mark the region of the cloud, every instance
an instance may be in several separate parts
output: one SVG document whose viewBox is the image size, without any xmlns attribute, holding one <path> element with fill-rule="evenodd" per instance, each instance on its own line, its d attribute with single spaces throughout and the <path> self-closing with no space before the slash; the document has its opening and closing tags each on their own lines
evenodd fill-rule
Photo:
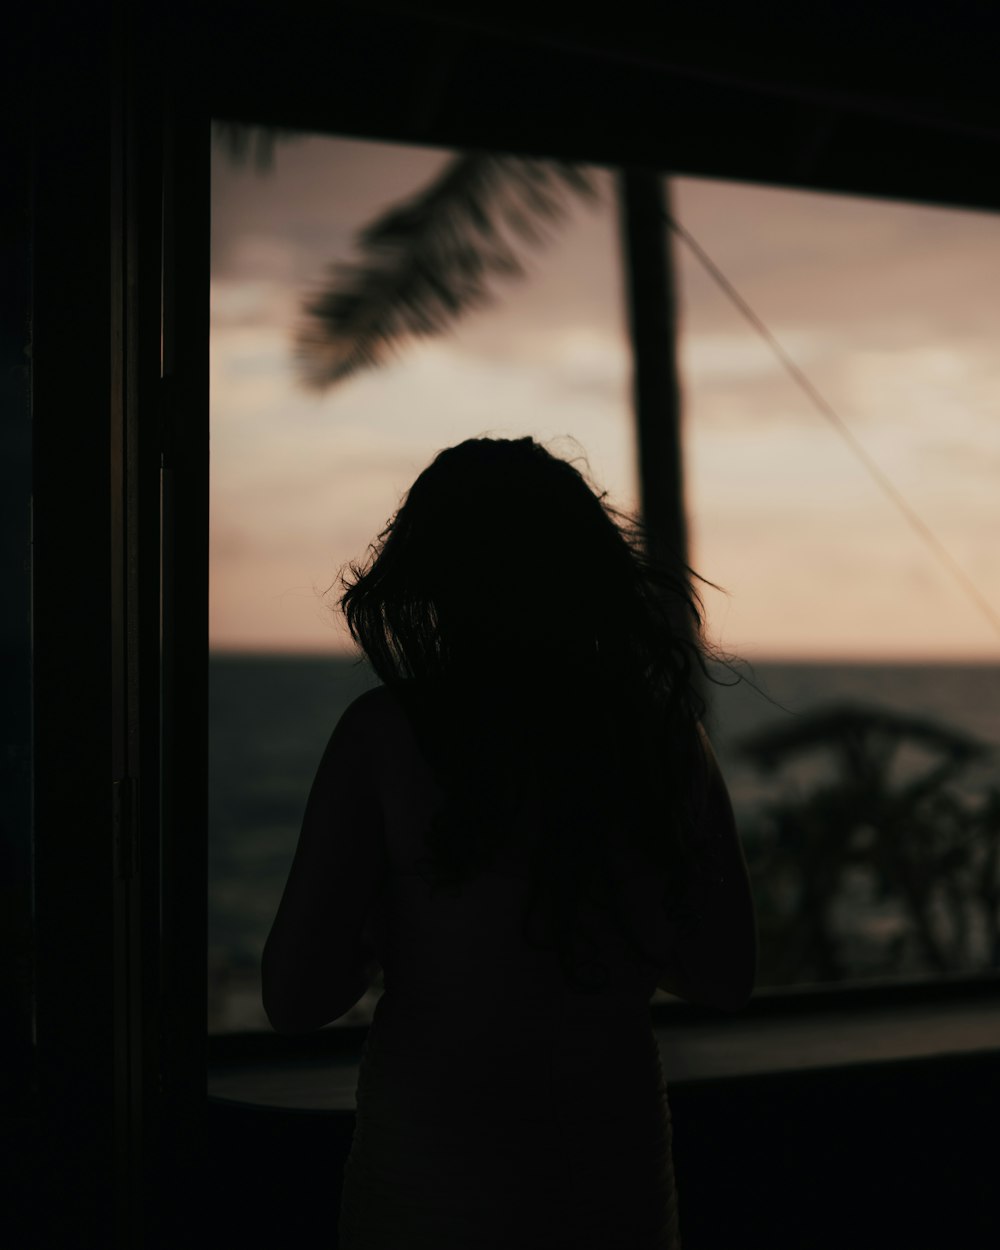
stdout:
<svg viewBox="0 0 1000 1250">
<path fill-rule="evenodd" d="M 688 383 L 698 386 L 706 385 L 727 388 L 733 385 L 787 376 L 769 345 L 750 329 L 743 332 L 697 332 L 683 334 L 680 341 L 678 359 Z M 792 328 L 782 331 L 779 342 L 800 367 L 808 367 L 810 363 L 825 356 L 831 348 L 829 337 L 807 329 Z"/>
<path fill-rule="evenodd" d="M 293 292 L 289 288 L 288 284 L 276 279 L 248 278 L 242 280 L 216 278 L 211 283 L 211 330 L 214 337 L 234 329 L 251 327 L 279 331 L 283 342 L 289 339 L 288 326 L 293 323 L 298 311 Z"/>
<path fill-rule="evenodd" d="M 475 434 L 575 436 L 589 454 L 593 475 L 627 506 L 635 497 L 635 448 L 617 220 L 609 175 L 603 174 L 604 199 L 593 211 L 578 204 L 550 246 L 529 255 L 530 278 L 498 287 L 496 305 L 466 320 L 447 339 L 419 342 L 379 369 L 317 397 L 296 387 L 291 336 L 303 295 L 333 260 L 349 257 L 357 227 L 435 174 L 448 153 L 314 137 L 281 150 L 271 178 L 216 164 L 213 186 L 212 463 L 213 638 L 246 643 L 330 646 L 329 622 L 318 625 L 311 587 L 326 588 L 342 561 L 361 553 L 436 450 Z M 1000 223 L 992 216 L 675 178 L 675 211 L 995 604 L 1000 600 L 993 536 L 1000 522 L 997 336 L 1000 332 Z M 987 654 L 996 640 L 762 341 L 678 242 L 686 444 L 695 565 L 734 594 L 712 610 L 733 644 L 789 654 Z"/>
<path fill-rule="evenodd" d="M 949 326 L 968 328 L 996 322 L 1000 316 L 992 294 L 1000 277 L 1000 221 L 992 214 L 696 179 L 674 179 L 677 215 L 750 303 L 770 321 L 820 323 L 908 325 L 921 321 L 936 324 L 939 334 Z M 675 247 L 687 294 L 684 307 L 714 320 L 726 317 L 727 300 L 685 246 L 678 242 Z"/>
</svg>

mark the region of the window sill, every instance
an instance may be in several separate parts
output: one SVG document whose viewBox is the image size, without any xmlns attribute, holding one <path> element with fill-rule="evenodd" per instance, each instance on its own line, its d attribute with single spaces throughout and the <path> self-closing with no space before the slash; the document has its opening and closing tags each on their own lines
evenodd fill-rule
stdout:
<svg viewBox="0 0 1000 1250">
<path fill-rule="evenodd" d="M 991 977 L 953 983 L 818 988 L 761 992 L 740 1013 L 722 1014 L 676 1002 L 653 1003 L 650 1011 L 668 1087 L 751 1076 L 1000 1051 L 1000 980 Z M 308 1039 L 279 1039 L 284 1045 L 267 1046 L 274 1037 L 211 1039 L 207 1094 L 213 1099 L 300 1110 L 353 1112 L 361 1046 L 366 1028 L 324 1030 Z"/>
</svg>

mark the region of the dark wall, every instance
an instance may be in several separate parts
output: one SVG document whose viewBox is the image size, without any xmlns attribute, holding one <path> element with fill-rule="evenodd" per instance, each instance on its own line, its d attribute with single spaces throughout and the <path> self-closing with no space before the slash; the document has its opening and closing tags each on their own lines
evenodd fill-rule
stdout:
<svg viewBox="0 0 1000 1250">
<path fill-rule="evenodd" d="M 995 1054 L 882 1064 L 678 1085 L 670 1091 L 681 1230 L 685 1250 L 845 1250 L 913 1246 L 971 1249 L 998 1244 L 1000 1225 L 995 1188 L 997 1161 L 994 1131 L 1000 1108 Z M 213 1100 L 209 1104 L 208 1155 L 202 1245 L 239 1245 L 245 1250 L 270 1250 L 275 1245 L 334 1245 L 342 1169 L 353 1129 L 353 1115 L 341 1112 L 288 1111 Z"/>
<path fill-rule="evenodd" d="M 146 78 L 137 71 L 125 15 L 152 14 L 172 23 L 173 59 L 166 75 L 183 105 L 247 118 L 434 143 L 512 147 L 588 159 L 998 206 L 996 83 L 991 44 L 952 25 L 938 61 L 960 108 L 933 97 L 936 80 L 906 85 L 902 111 L 889 73 L 869 117 L 860 98 L 817 99 L 763 92 L 733 76 L 665 72 L 661 60 L 604 62 L 593 38 L 584 47 L 533 43 L 524 27 L 447 29 L 421 18 L 392 17 L 391 6 L 330 4 L 318 25 L 302 5 L 44 1 L 12 7 L 1 37 L 4 97 L 6 625 L 18 656 L 10 668 L 5 842 L 13 985 L 4 1043 L 15 1042 L 6 1073 L 0 1243 L 135 1250 L 147 1182 L 164 1185 L 165 1245 L 293 1245 L 317 1234 L 331 1245 L 351 1118 L 210 1106 L 204 1214 L 196 1193 L 172 1171 L 149 1180 L 151 1124 L 160 1110 L 180 1124 L 178 1081 L 161 1094 L 163 1072 L 184 1071 L 185 1090 L 198 1096 L 204 1030 L 190 1043 L 176 1010 L 165 1011 L 164 1064 L 141 1063 L 148 1016 L 138 1017 L 134 969 L 141 955 L 155 973 L 174 946 L 123 938 L 122 917 L 145 933 L 158 918 L 116 861 L 111 784 L 119 775 L 126 695 L 111 656 L 121 654 L 125 366 L 132 251 L 159 247 L 159 219 L 128 205 L 145 191 L 134 153 L 158 127 L 157 101 L 130 112 Z M 688 1246 L 988 1245 L 998 1233 L 987 1187 L 998 1104 L 993 1062 L 967 1060 L 676 1088 L 673 1098 L 683 1228 Z M 25 331 L 31 329 L 34 1047 L 29 1054 L 25 986 L 31 972 L 18 957 L 26 920 Z M 203 841 L 168 844 L 164 916 L 205 907 Z M 925 94 L 941 124 L 926 126 L 913 110 L 913 92 Z M 204 268 L 201 250 L 178 267 L 181 279 Z M 183 974 L 196 991 L 205 966 L 193 957 Z M 989 56 L 990 78 L 965 71 Z M 143 80 L 123 90 L 121 65 Z M 755 34 L 757 52 L 773 37 L 765 25 Z M 30 38 L 13 29 L 15 19 L 33 22 Z M 740 56 L 753 61 L 754 45 L 742 40 Z"/>
<path fill-rule="evenodd" d="M 648 7 L 632 16 L 628 5 L 609 9 L 536 4 L 527 9 L 431 4 L 353 3 L 318 7 L 303 0 L 287 0 L 278 17 L 272 0 L 225 0 L 176 21 L 204 23 L 205 38 L 185 43 L 195 74 L 210 83 L 211 107 L 218 116 L 287 127 L 433 145 L 506 150 L 600 164 L 647 166 L 684 174 L 985 207 L 1000 203 L 994 168 L 1000 145 L 1000 93 L 992 55 L 1000 29 L 1000 11 L 964 0 L 959 9 L 913 4 L 904 11 L 890 4 L 770 4 L 763 9 L 727 0 L 707 6 L 665 6 L 666 20 L 650 21 Z"/>
</svg>

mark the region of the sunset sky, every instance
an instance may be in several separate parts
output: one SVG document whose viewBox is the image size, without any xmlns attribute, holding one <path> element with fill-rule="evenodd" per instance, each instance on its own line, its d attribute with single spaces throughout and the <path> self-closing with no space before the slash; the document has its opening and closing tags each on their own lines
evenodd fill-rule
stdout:
<svg viewBox="0 0 1000 1250">
<path fill-rule="evenodd" d="M 418 473 L 441 447 L 475 435 L 536 436 L 569 457 L 585 451 L 594 477 L 627 507 L 636 501 L 636 466 L 615 201 L 608 172 L 595 170 L 601 193 L 596 205 L 577 200 L 547 247 L 531 252 L 528 278 L 497 285 L 495 305 L 466 319 L 451 337 L 414 343 L 389 364 L 316 396 L 295 382 L 291 339 L 302 301 L 333 260 L 351 259 L 354 234 L 381 209 L 420 188 L 449 156 L 442 151 L 314 137 L 279 145 L 273 170 L 263 175 L 216 153 L 213 173 L 211 643 L 216 650 L 343 651 L 350 642 L 322 598 L 344 561 L 361 556 Z M 1000 352 L 1000 218 L 977 213 L 674 177 L 674 211 L 768 325 L 996 610 L 1000 612 Z M 999 659 L 1000 640 L 696 261 L 678 244 L 687 493 L 693 566 L 727 593 L 705 592 L 711 638 L 748 659 Z"/>
</svg>

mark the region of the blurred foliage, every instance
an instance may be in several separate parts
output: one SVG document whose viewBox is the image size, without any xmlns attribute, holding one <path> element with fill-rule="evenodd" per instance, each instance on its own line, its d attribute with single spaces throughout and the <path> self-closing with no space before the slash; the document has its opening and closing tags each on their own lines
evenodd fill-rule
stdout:
<svg viewBox="0 0 1000 1250">
<path fill-rule="evenodd" d="M 307 299 L 297 339 L 301 380 L 309 387 L 320 391 L 365 369 L 379 366 L 403 342 L 448 333 L 466 313 L 493 303 L 492 279 L 525 277 L 526 270 L 520 256 L 526 246 L 540 247 L 551 240 L 553 228 L 564 221 L 572 195 L 593 199 L 597 193 L 591 178 L 572 164 L 469 151 L 453 157 L 428 184 L 408 198 L 394 204 L 359 231 L 356 238 L 357 262 L 332 264 L 324 284 Z"/>
<path fill-rule="evenodd" d="M 747 857 L 757 902 L 760 939 L 758 985 L 773 986 L 880 976 L 969 973 L 1000 968 L 1000 788 L 990 784 L 977 791 L 966 784 L 968 767 L 990 756 L 993 748 L 942 724 L 873 707 L 841 705 L 816 709 L 788 724 L 766 728 L 738 742 L 737 749 L 763 774 L 775 776 L 783 783 L 779 798 L 765 805 L 746 834 Z"/>
<path fill-rule="evenodd" d="M 365 369 L 376 367 L 405 342 L 449 332 L 466 313 L 493 303 L 492 280 L 525 277 L 525 248 L 545 246 L 567 216 L 573 197 L 594 201 L 598 192 L 593 179 L 573 163 L 474 151 L 455 154 L 423 188 L 391 205 L 356 233 L 357 261 L 330 264 L 325 278 L 303 303 L 303 318 L 295 333 L 300 381 L 319 392 Z M 273 171 L 278 146 L 306 138 L 303 133 L 218 119 L 213 122 L 213 144 L 235 167 L 253 166 L 260 175 Z"/>
<path fill-rule="evenodd" d="M 226 156 L 235 167 L 245 167 L 252 164 L 256 172 L 261 175 L 271 173 L 274 167 L 278 144 L 299 141 L 307 137 L 305 133 L 269 127 L 248 125 L 237 121 L 216 119 L 212 124 L 212 139 L 214 146 Z"/>
</svg>

